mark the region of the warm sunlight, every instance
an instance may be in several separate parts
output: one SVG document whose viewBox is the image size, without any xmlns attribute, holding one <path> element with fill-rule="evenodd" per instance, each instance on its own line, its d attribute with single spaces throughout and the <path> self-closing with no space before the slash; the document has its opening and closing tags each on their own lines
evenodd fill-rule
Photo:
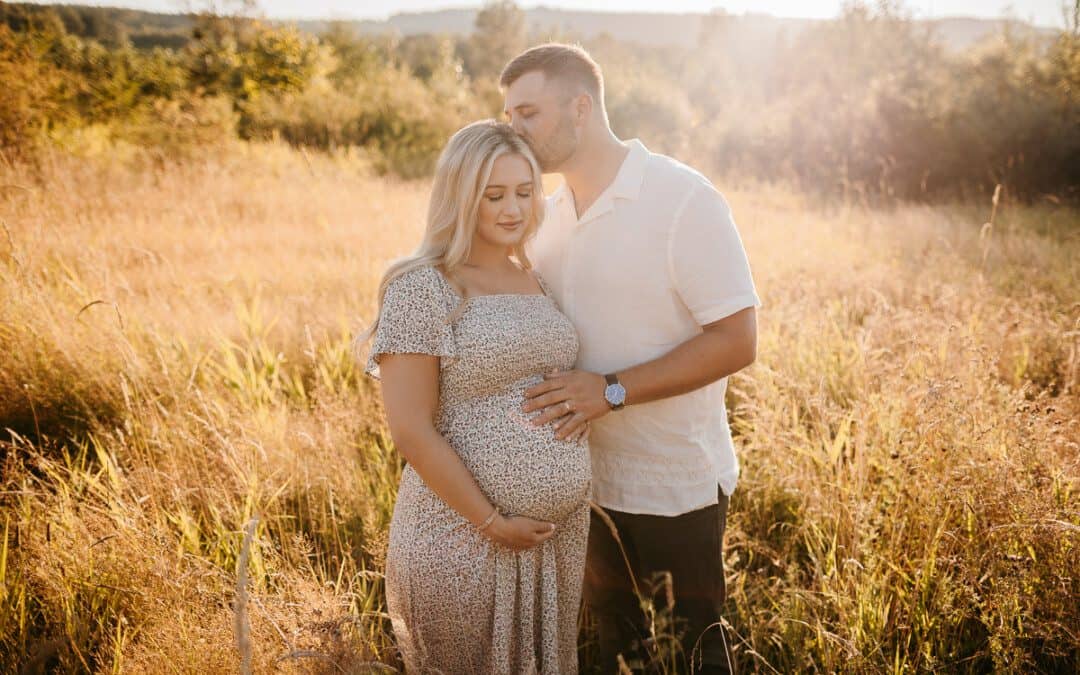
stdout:
<svg viewBox="0 0 1080 675">
<path fill-rule="evenodd" d="M 759 13 L 782 17 L 827 19 L 838 16 L 845 3 L 841 0 L 670 0 L 662 2 L 655 0 L 623 0 L 615 4 L 609 0 L 548 0 L 518 3 L 525 8 L 541 8 L 596 12 L 707 13 L 720 9 L 732 14 Z M 338 18 L 383 20 L 394 14 L 449 10 L 481 6 L 474 0 L 257 0 L 256 10 L 272 18 Z M 1060 27 L 1064 22 L 1063 3 L 1059 0 L 1024 0 L 1017 2 L 988 2 L 984 0 L 906 0 L 900 4 L 918 18 L 972 17 L 985 18 L 1013 18 L 1048 27 Z M 230 3 L 239 4 L 244 0 L 81 0 L 70 4 L 122 7 L 158 12 L 178 12 L 201 9 L 212 6 L 229 7 Z M 42 0 L 33 0 L 38 4 L 50 4 Z"/>
<path fill-rule="evenodd" d="M 618 2 L 521 3 L 146 0 L 104 5 L 0 2 L 0 673 L 444 673 L 449 674 L 1080 673 L 1080 34 L 1080 0 L 1002 4 L 970 1 L 833 2 Z"/>
</svg>

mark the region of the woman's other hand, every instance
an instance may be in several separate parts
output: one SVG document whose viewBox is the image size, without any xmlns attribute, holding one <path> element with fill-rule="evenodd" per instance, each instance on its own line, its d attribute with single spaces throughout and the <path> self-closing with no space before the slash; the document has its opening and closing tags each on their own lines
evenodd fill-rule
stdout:
<svg viewBox="0 0 1080 675">
<path fill-rule="evenodd" d="M 500 514 L 483 533 L 498 543 L 518 551 L 525 550 L 537 546 L 554 535 L 555 527 L 553 523 L 531 519 L 525 516 L 504 516 Z"/>
</svg>

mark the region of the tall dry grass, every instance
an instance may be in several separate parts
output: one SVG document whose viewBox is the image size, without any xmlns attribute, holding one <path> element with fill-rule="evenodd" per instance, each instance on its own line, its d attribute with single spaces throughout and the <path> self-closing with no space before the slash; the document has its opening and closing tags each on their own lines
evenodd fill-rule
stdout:
<svg viewBox="0 0 1080 675">
<path fill-rule="evenodd" d="M 380 570 L 400 464 L 384 433 L 377 395 L 348 350 L 351 332 L 372 315 L 374 286 L 383 264 L 417 241 L 427 185 L 371 178 L 358 158 L 306 155 L 275 145 L 240 145 L 182 164 L 47 157 L 36 167 L 0 167 L 0 428 L 5 429 L 0 497 L 0 669 L 133 672 L 267 670 L 361 672 L 397 667 L 383 606 Z M 1080 498 L 1079 493 L 1080 230 L 1076 213 L 1053 206 L 1021 207 L 1003 201 L 989 229 L 990 202 L 946 207 L 822 207 L 780 187 L 725 185 L 762 293 L 758 363 L 732 380 L 730 404 L 744 470 L 727 525 L 728 615 L 744 670 L 765 672 L 1066 671 L 1080 664 Z M 591 659 L 591 636 L 584 630 L 581 653 Z"/>
</svg>

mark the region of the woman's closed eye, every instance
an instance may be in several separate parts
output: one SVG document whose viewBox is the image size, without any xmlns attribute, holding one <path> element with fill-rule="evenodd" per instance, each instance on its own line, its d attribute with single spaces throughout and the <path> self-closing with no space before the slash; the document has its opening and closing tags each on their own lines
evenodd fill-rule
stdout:
<svg viewBox="0 0 1080 675">
<path fill-rule="evenodd" d="M 491 195 L 487 195 L 487 200 L 494 202 L 500 201 L 504 195 L 500 193 L 500 194 Z M 517 196 L 521 198 L 528 198 L 532 196 L 531 190 L 526 192 L 518 192 Z"/>
</svg>

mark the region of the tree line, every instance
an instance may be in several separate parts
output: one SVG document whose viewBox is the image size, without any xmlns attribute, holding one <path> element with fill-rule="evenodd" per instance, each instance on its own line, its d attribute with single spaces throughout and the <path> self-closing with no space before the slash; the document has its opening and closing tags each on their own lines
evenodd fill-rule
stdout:
<svg viewBox="0 0 1080 675">
<path fill-rule="evenodd" d="M 332 22 L 315 35 L 286 23 L 261 21 L 244 14 L 151 15 L 93 8 L 0 4 L 0 82 L 7 93 L 0 98 L 0 151 L 7 157 L 32 158 L 41 147 L 92 134 L 105 144 L 126 143 L 157 149 L 163 158 L 186 156 L 220 145 L 222 139 L 258 140 L 279 138 L 295 145 L 329 151 L 360 147 L 378 170 L 410 177 L 426 176 L 447 137 L 468 120 L 500 115 L 502 100 L 495 81 L 502 64 L 527 45 L 550 39 L 581 42 L 605 68 L 609 114 L 616 132 L 716 172 L 790 181 L 819 193 L 929 200 L 991 192 L 998 183 L 1021 199 L 1077 199 L 1080 170 L 1080 0 L 1075 1 L 1063 28 L 1048 40 L 1004 30 L 968 48 L 949 50 L 927 25 L 913 20 L 899 2 L 850 3 L 837 18 L 750 48 L 738 39 L 738 20 L 718 10 L 704 18 L 699 33 L 680 46 L 645 46 L 602 35 L 588 38 L 568 32 L 530 32 L 522 9 L 504 0 L 480 10 L 471 35 L 361 35 L 347 22 Z"/>
</svg>

